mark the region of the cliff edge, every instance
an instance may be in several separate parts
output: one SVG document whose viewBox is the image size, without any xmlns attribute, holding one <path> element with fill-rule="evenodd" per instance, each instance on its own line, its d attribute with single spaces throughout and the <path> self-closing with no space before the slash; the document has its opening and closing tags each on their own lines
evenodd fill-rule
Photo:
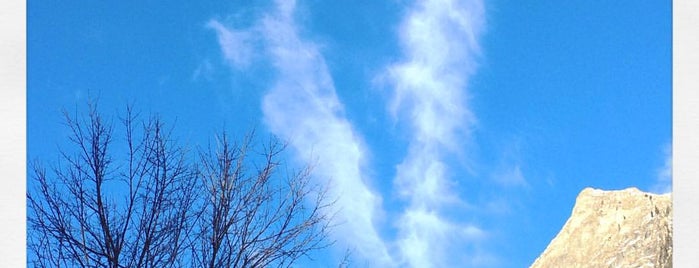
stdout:
<svg viewBox="0 0 699 268">
<path fill-rule="evenodd" d="M 672 267 L 672 203 L 671 194 L 660 195 L 643 192 L 635 188 L 616 191 L 608 191 L 586 188 L 578 196 L 571 215 L 561 230 L 544 251 L 534 262 L 531 267 Z"/>
</svg>

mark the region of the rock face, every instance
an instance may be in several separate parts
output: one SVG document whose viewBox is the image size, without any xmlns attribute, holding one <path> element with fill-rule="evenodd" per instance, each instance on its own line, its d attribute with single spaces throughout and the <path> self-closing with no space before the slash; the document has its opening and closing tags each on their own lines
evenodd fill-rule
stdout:
<svg viewBox="0 0 699 268">
<path fill-rule="evenodd" d="M 561 230 L 544 251 L 530 267 L 672 267 L 672 205 L 671 194 L 658 195 L 642 192 L 635 188 L 616 191 L 608 191 L 586 188 L 578 196 L 571 216 Z"/>
</svg>

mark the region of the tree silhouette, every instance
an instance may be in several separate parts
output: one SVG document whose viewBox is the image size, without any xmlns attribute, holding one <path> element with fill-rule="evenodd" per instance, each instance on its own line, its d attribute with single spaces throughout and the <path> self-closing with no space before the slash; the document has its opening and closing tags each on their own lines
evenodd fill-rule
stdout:
<svg viewBox="0 0 699 268">
<path fill-rule="evenodd" d="M 123 132 L 122 139 L 115 139 L 112 122 L 101 117 L 95 104 L 89 103 L 87 116 L 71 116 L 64 111 L 65 124 L 70 131 L 70 150 L 59 149 L 60 161 L 48 171 L 38 160 L 29 165 L 34 187 L 28 187 L 27 198 L 28 214 L 28 261 L 36 267 L 271 267 L 287 267 L 309 252 L 330 245 L 326 240 L 330 202 L 326 202 L 324 191 L 310 184 L 310 168 L 281 174 L 280 154 L 286 146 L 274 137 L 261 146 L 254 146 L 255 135 L 253 131 L 239 143 L 232 143 L 224 132 L 218 136 L 216 149 L 201 150 L 195 158 L 172 138 L 172 129 L 167 129 L 159 116 L 152 116 L 143 122 L 129 105 L 125 115 L 119 118 Z"/>
<path fill-rule="evenodd" d="M 277 158 L 286 146 L 274 138 L 263 146 L 256 156 L 259 160 L 252 171 L 246 163 L 251 149 L 252 133 L 239 144 L 232 144 L 224 132 L 218 139 L 218 150 L 214 153 L 202 153 L 201 175 L 207 191 L 200 229 L 201 233 L 200 242 L 194 249 L 200 267 L 267 267 L 271 265 L 279 267 L 287 267 L 301 256 L 312 250 L 321 248 L 327 245 L 324 241 L 328 222 L 322 211 L 331 204 L 324 202 L 324 191 L 315 191 L 309 186 L 310 168 L 285 176 L 283 180 L 275 180 L 274 176 L 280 166 Z M 304 202 L 307 197 L 313 197 L 312 206 L 308 207 Z"/>
</svg>

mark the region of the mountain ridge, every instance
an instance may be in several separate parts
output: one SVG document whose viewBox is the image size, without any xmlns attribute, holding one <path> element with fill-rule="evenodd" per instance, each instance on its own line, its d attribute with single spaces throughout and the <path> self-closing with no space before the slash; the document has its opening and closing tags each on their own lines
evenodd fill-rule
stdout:
<svg viewBox="0 0 699 268">
<path fill-rule="evenodd" d="M 534 268 L 543 267 L 672 267 L 672 193 L 656 194 L 644 192 L 634 187 L 621 190 L 607 191 L 588 187 L 581 191 L 577 198 L 570 217 L 559 232 L 530 267 Z"/>
</svg>

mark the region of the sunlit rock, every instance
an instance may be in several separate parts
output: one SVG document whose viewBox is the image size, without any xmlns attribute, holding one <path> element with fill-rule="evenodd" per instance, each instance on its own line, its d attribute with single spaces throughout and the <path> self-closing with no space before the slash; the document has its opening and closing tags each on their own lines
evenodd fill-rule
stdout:
<svg viewBox="0 0 699 268">
<path fill-rule="evenodd" d="M 561 230 L 531 267 L 672 267 L 672 205 L 671 194 L 657 195 L 640 191 L 634 188 L 617 191 L 608 191 L 586 188 L 578 196 L 571 216 Z"/>
</svg>

